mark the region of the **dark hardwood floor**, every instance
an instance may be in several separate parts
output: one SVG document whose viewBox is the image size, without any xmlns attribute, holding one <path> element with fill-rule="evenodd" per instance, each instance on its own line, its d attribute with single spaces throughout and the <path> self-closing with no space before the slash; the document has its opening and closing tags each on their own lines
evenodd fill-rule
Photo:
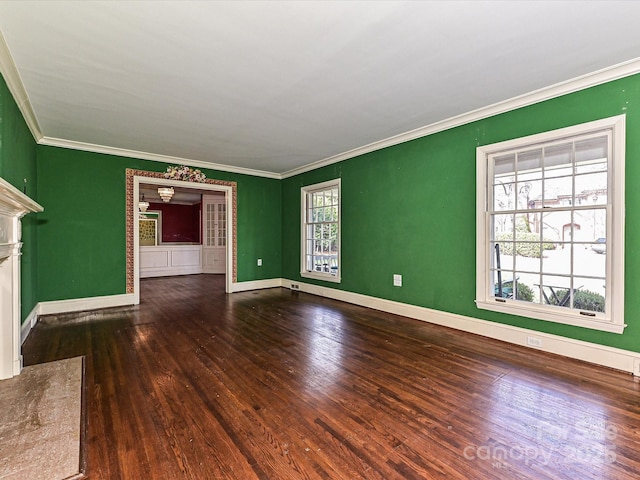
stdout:
<svg viewBox="0 0 640 480">
<path fill-rule="evenodd" d="M 288 290 L 274 289 L 225 295 L 222 276 L 200 275 L 142 280 L 142 304 L 136 307 L 42 317 L 23 346 L 26 365 L 86 355 L 87 411 L 86 472 L 89 479 L 433 479 L 637 479 L 640 474 L 640 383 L 631 375 L 514 346 L 430 324 Z"/>
</svg>

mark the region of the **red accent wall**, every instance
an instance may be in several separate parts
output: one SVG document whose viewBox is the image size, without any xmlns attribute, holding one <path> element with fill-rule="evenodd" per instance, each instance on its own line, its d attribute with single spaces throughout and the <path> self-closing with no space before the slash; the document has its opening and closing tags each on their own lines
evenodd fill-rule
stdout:
<svg viewBox="0 0 640 480">
<path fill-rule="evenodd" d="M 158 203 L 150 203 L 149 210 L 162 211 L 162 230 L 161 234 L 162 242 L 180 242 L 201 243 L 200 227 L 201 209 L 201 203 L 193 205 L 186 205 Z"/>
</svg>

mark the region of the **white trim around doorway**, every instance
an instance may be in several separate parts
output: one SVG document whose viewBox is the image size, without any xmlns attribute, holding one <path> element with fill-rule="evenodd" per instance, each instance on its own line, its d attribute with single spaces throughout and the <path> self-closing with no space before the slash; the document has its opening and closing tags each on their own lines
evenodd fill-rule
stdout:
<svg viewBox="0 0 640 480">
<path fill-rule="evenodd" d="M 197 183 L 161 178 L 152 178 L 143 176 L 133 175 L 133 188 L 134 210 L 137 213 L 136 201 L 134 200 L 139 198 L 140 184 L 150 184 L 162 186 L 171 186 L 191 189 L 196 190 L 203 190 L 219 192 L 223 192 L 225 197 L 228 225 L 226 233 L 227 238 L 226 255 L 225 292 L 230 293 L 234 291 L 233 272 L 233 243 L 234 219 L 232 214 L 233 210 L 232 200 L 233 190 L 232 186 L 204 183 Z M 139 225 L 137 221 L 133 221 L 133 268 L 134 304 L 140 304 L 140 278 Z"/>
</svg>

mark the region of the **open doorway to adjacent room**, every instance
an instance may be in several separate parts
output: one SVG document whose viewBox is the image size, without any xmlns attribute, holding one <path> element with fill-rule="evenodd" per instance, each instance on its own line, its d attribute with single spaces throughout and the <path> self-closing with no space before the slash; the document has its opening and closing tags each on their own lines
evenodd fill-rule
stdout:
<svg viewBox="0 0 640 480">
<path fill-rule="evenodd" d="M 236 278 L 235 251 L 235 205 L 236 183 L 210 180 L 205 183 L 188 182 L 163 178 L 154 172 L 136 171 L 127 189 L 128 234 L 127 239 L 127 292 L 135 294 L 135 304 L 140 303 L 140 279 L 178 275 L 207 274 L 225 275 L 225 290 L 229 293 Z"/>
</svg>

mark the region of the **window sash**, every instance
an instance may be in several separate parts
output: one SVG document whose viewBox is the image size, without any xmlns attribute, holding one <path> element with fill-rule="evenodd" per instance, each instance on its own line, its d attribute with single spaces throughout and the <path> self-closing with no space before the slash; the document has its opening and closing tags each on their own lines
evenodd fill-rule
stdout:
<svg viewBox="0 0 640 480">
<path fill-rule="evenodd" d="M 301 276 L 337 282 L 340 280 L 340 179 L 302 188 L 302 216 L 301 251 Z"/>
<path fill-rule="evenodd" d="M 477 247 L 476 304 L 480 308 L 523 316 L 621 333 L 624 328 L 623 294 L 624 289 L 624 115 L 572 127 L 477 148 Z M 606 262 L 595 274 L 586 273 L 579 255 L 592 245 L 595 239 L 577 238 L 576 219 L 584 219 L 589 215 L 593 216 L 593 227 L 597 218 L 603 218 L 607 254 L 597 260 Z M 538 261 L 518 264 L 517 247 L 543 249 L 546 243 L 544 219 L 551 215 L 570 220 L 555 241 L 558 247 L 564 247 L 562 258 L 569 264 L 555 266 L 541 255 Z M 604 308 L 584 300 L 584 294 L 578 293 L 585 283 L 596 287 L 603 283 Z M 539 222 L 533 236 L 519 240 L 516 219 L 531 216 Z M 517 286 L 524 283 L 518 276 L 525 277 L 533 286 L 534 301 L 518 299 Z M 540 201 L 533 202 L 527 192 L 526 202 L 518 198 L 519 189 L 528 182 L 540 182 L 531 188 L 541 194 Z M 561 198 L 545 194 L 544 186 L 547 181 L 552 185 L 561 185 L 558 179 L 571 189 Z M 508 246 L 507 266 L 496 267 L 495 244 Z M 496 221 L 513 218 L 510 226 L 512 237 L 497 237 Z M 591 182 L 602 186 L 605 175 L 604 188 L 592 195 L 587 202 L 584 196 L 585 188 Z M 557 280 L 564 289 L 559 297 L 544 286 L 552 280 Z M 507 292 L 496 290 L 497 281 L 506 282 L 511 289 Z M 557 298 L 567 301 L 559 307 Z M 509 185 L 504 190 L 499 182 Z M 581 302 L 575 303 L 577 296 L 581 296 Z M 531 281 L 536 275 L 538 282 Z"/>
</svg>

